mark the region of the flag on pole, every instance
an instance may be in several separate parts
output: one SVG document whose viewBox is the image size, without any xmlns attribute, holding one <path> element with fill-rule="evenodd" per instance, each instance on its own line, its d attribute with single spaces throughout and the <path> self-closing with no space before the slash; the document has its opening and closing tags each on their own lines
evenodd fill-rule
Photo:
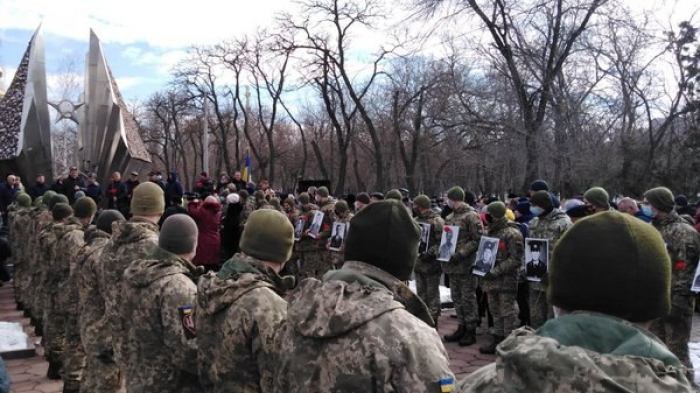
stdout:
<svg viewBox="0 0 700 393">
<path fill-rule="evenodd" d="M 243 174 L 242 178 L 248 183 L 252 182 L 252 165 L 250 156 L 248 148 L 247 150 L 246 148 L 245 166 L 243 170 Z"/>
</svg>

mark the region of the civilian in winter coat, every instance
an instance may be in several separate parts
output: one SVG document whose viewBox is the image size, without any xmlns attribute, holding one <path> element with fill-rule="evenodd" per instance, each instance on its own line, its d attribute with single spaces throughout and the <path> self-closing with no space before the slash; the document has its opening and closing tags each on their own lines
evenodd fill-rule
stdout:
<svg viewBox="0 0 700 393">
<path fill-rule="evenodd" d="M 106 195 L 108 199 L 108 208 L 120 211 L 124 216 L 128 216 L 128 192 L 126 186 L 121 181 L 121 174 L 118 172 L 114 172 L 112 176 L 112 182 L 107 186 Z"/>
<path fill-rule="evenodd" d="M 243 207 L 243 206 L 240 202 L 240 198 L 238 194 L 234 193 L 227 196 L 227 208 L 226 213 L 222 221 L 221 239 L 222 255 L 222 260 L 227 260 L 237 253 L 239 250 L 239 241 L 241 236 L 240 217 Z"/>
<path fill-rule="evenodd" d="M 204 266 L 208 268 L 216 267 L 220 260 L 220 237 L 221 213 L 221 206 L 217 197 L 209 196 L 202 203 L 198 200 L 191 201 L 188 205 L 188 209 L 190 216 L 194 219 L 197 224 L 199 234 L 198 236 L 197 253 L 192 262 L 197 266 Z"/>
<path fill-rule="evenodd" d="M 173 198 L 177 197 L 182 198 L 184 194 L 184 190 L 182 185 L 179 181 L 177 172 L 173 171 L 174 172 L 169 173 L 166 186 L 165 187 L 165 201 L 168 206 L 172 205 Z"/>
<path fill-rule="evenodd" d="M 35 185 L 29 188 L 28 192 L 33 201 L 44 195 L 43 194 L 50 189 L 45 183 L 45 176 L 41 174 L 37 176 Z"/>
<path fill-rule="evenodd" d="M 83 178 L 79 177 L 79 172 L 77 167 L 70 168 L 68 177 L 65 178 L 62 183 L 62 188 L 59 193 L 66 195 L 69 200 L 69 204 L 72 205 L 75 203 L 75 193 L 80 189 L 85 189 L 85 184 Z"/>
<path fill-rule="evenodd" d="M 183 206 L 181 197 L 174 197 L 170 202 L 169 206 L 165 210 L 159 222 L 159 227 L 161 227 L 166 219 L 171 216 L 177 214 L 184 214 L 189 215 L 188 210 Z"/>
</svg>

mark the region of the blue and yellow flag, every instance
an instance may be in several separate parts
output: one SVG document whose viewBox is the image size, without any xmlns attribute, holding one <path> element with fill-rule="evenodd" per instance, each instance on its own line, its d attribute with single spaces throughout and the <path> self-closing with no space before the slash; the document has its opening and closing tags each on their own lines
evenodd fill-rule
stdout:
<svg viewBox="0 0 700 393">
<path fill-rule="evenodd" d="M 245 166 L 242 173 L 242 179 L 244 179 L 246 183 L 248 183 L 252 182 L 252 164 L 249 152 L 248 148 L 247 150 L 246 148 Z"/>
</svg>

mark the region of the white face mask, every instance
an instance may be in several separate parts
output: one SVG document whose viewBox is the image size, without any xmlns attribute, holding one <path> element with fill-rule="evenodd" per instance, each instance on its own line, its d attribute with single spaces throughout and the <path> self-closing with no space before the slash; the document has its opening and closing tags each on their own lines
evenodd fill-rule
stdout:
<svg viewBox="0 0 700 393">
<path fill-rule="evenodd" d="M 452 200 L 448 199 L 447 202 L 447 206 L 451 209 L 453 209 L 454 208 L 454 204 Z"/>
</svg>

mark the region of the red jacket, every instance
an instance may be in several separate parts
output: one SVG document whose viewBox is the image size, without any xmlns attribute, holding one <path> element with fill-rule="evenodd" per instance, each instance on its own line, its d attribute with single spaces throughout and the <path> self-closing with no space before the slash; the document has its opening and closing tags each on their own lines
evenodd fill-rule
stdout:
<svg viewBox="0 0 700 393">
<path fill-rule="evenodd" d="M 188 210 L 191 217 L 196 221 L 199 232 L 196 255 L 192 262 L 197 266 L 202 265 L 209 266 L 218 264 L 220 260 L 220 235 L 221 213 L 221 204 L 203 203 L 192 201 L 188 203 Z"/>
</svg>

